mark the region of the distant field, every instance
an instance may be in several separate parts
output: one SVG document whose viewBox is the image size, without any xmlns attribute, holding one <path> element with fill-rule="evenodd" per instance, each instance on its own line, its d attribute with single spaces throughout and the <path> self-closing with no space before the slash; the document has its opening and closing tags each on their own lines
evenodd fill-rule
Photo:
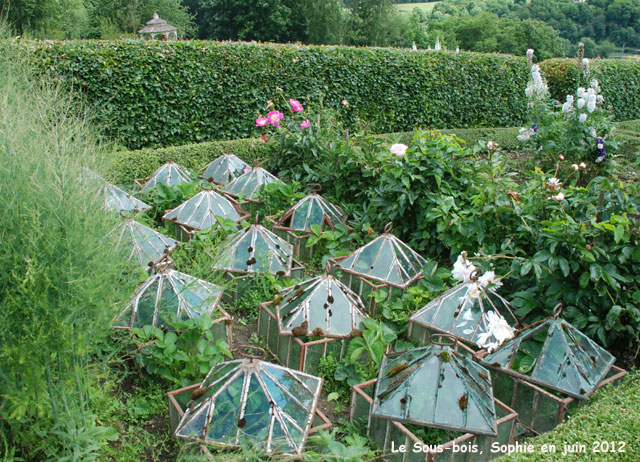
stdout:
<svg viewBox="0 0 640 462">
<path fill-rule="evenodd" d="M 399 12 L 405 14 L 411 14 L 414 8 L 418 8 L 422 9 L 426 13 L 430 13 L 431 11 L 438 2 L 438 1 L 434 2 L 410 3 L 401 3 L 395 5 Z"/>
</svg>

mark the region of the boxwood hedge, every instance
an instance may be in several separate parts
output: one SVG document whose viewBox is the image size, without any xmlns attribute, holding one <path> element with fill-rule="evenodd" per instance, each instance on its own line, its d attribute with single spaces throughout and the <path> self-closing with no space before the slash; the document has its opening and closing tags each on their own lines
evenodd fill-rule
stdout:
<svg viewBox="0 0 640 462">
<path fill-rule="evenodd" d="M 605 103 L 617 120 L 640 119 L 640 60 L 633 58 L 628 59 L 590 60 L 590 73 L 592 77 L 597 79 L 602 89 L 602 93 L 605 98 Z M 552 97 L 563 102 L 568 94 L 574 94 L 580 77 L 582 73 L 582 66 L 574 59 L 550 59 L 541 63 L 541 68 L 548 82 L 550 92 Z"/>
<path fill-rule="evenodd" d="M 311 103 L 337 109 L 344 98 L 349 102 L 347 122 L 367 121 L 371 130 L 376 133 L 407 131 L 420 127 L 475 127 L 520 125 L 527 115 L 524 91 L 529 77 L 525 58 L 494 54 L 458 53 L 381 48 L 332 47 L 201 41 L 173 42 L 108 41 L 69 41 L 65 42 L 27 42 L 38 66 L 82 89 L 100 124 L 106 128 L 107 133 L 131 149 L 184 144 L 215 140 L 250 138 L 258 134 L 254 119 L 264 113 L 268 100 L 273 100 L 281 111 L 286 110 L 288 97 L 299 99 L 305 106 Z"/>
</svg>

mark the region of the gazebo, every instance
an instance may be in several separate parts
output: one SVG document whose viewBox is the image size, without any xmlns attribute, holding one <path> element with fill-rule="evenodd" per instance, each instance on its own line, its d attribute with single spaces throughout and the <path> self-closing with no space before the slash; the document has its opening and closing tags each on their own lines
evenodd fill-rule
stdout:
<svg viewBox="0 0 640 462">
<path fill-rule="evenodd" d="M 145 24 L 148 24 L 137 32 L 140 34 L 147 34 L 153 40 L 159 35 L 161 40 L 177 39 L 177 28 L 167 23 L 167 21 L 163 19 L 159 18 L 158 14 L 154 12 L 153 18 Z"/>
</svg>

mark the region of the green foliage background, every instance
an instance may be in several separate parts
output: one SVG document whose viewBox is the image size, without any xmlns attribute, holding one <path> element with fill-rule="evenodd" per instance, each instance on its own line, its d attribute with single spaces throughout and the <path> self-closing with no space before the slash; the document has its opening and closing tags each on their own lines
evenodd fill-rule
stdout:
<svg viewBox="0 0 640 462">
<path fill-rule="evenodd" d="M 598 79 L 605 101 L 605 107 L 610 110 L 617 120 L 626 120 L 640 118 L 640 59 L 616 59 L 614 60 L 590 60 L 590 77 Z M 568 94 L 572 94 L 578 86 L 579 79 L 583 79 L 583 72 L 582 68 L 575 59 L 551 59 L 541 62 L 540 67 L 547 81 L 552 98 L 563 102 Z"/>
<path fill-rule="evenodd" d="M 525 59 L 510 56 L 464 53 L 426 52 L 392 49 L 371 49 L 195 41 L 172 43 L 79 41 L 50 43 L 28 42 L 39 68 L 83 90 L 89 105 L 93 106 L 98 123 L 106 128 L 106 134 L 118 139 L 129 148 L 184 144 L 212 140 L 248 138 L 261 132 L 255 126 L 255 118 L 265 114 L 268 99 L 279 103 L 277 87 L 283 89 L 282 96 L 330 108 L 338 108 L 344 98 L 349 102 L 346 126 L 354 126 L 358 119 L 367 120 L 371 131 L 379 133 L 411 130 L 418 127 L 468 127 L 518 125 L 526 118 L 524 91 L 528 77 Z"/>
</svg>

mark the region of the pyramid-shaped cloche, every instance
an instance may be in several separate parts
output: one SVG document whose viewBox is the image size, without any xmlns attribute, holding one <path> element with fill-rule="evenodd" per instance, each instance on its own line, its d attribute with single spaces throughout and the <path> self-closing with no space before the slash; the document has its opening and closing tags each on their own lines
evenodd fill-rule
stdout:
<svg viewBox="0 0 640 462">
<path fill-rule="evenodd" d="M 384 233 L 369 243 L 355 251 L 338 264 L 338 268 L 349 273 L 403 289 L 407 287 L 422 276 L 421 270 L 427 261 L 407 245 L 390 233 L 390 227 L 388 224 Z"/>
<path fill-rule="evenodd" d="M 168 211 L 163 217 L 163 219 L 177 223 L 196 230 L 203 230 L 213 227 L 218 228 L 219 224 L 215 217 L 233 220 L 237 222 L 249 215 L 244 211 L 237 209 L 231 201 L 212 190 L 204 190 L 194 196 L 172 210 Z"/>
<path fill-rule="evenodd" d="M 192 398 L 175 432 L 176 437 L 236 448 L 245 442 L 266 452 L 278 451 L 291 455 L 300 455 L 303 451 L 311 425 L 323 379 L 263 361 L 253 357 L 215 364 L 200 386 L 192 394 Z"/>
<path fill-rule="evenodd" d="M 240 176 L 229 183 L 223 188 L 223 192 L 235 197 L 239 197 L 241 194 L 246 199 L 253 200 L 260 188 L 265 185 L 280 180 L 264 169 L 259 167 L 254 167 L 248 172 Z"/>
<path fill-rule="evenodd" d="M 254 224 L 231 235 L 222 242 L 212 269 L 242 273 L 261 273 L 268 272 L 289 277 L 291 273 L 293 259 L 292 254 L 293 246 L 280 238 L 267 229 L 260 225 Z"/>
<path fill-rule="evenodd" d="M 151 206 L 136 198 L 132 195 L 127 193 L 123 190 L 114 185 L 108 184 L 105 187 L 105 209 L 112 210 L 119 212 L 126 212 L 137 213 L 146 211 L 152 208 Z"/>
<path fill-rule="evenodd" d="M 482 358 L 482 363 L 487 366 L 580 399 L 588 398 L 601 380 L 605 377 L 615 360 L 613 356 L 569 323 L 559 317 L 561 310 L 557 306 L 553 316 L 524 330 L 493 352 Z M 531 373 L 527 375 L 514 370 L 516 360 L 521 365 L 528 366 L 524 369 L 518 368 L 521 372 Z M 531 357 L 531 352 L 540 351 L 535 357 Z M 523 358 L 531 358 L 522 364 Z M 538 342 L 544 336 L 542 343 Z"/>
<path fill-rule="evenodd" d="M 508 324 L 516 325 L 518 322 L 514 315 L 507 300 L 496 293 L 495 286 L 483 288 L 474 281 L 461 283 L 434 299 L 410 317 L 408 322 L 417 324 L 437 332 L 450 334 L 461 340 L 470 342 L 481 348 L 490 343 L 500 343 L 493 336 L 491 332 L 492 322 L 497 316 L 503 317 Z"/>
<path fill-rule="evenodd" d="M 208 282 L 168 268 L 162 268 L 140 285 L 131 299 L 118 316 L 114 324 L 114 328 L 123 328 L 142 327 L 146 325 L 163 328 L 170 327 L 163 321 L 174 316 L 179 320 L 198 319 L 207 314 L 213 320 L 223 319 L 231 321 L 231 317 L 218 304 L 223 291 L 220 287 Z"/>
<path fill-rule="evenodd" d="M 274 301 L 280 333 L 292 334 L 293 329 L 307 322 L 309 332 L 316 332 L 315 336 L 320 336 L 341 338 L 348 337 L 354 329 L 360 329 L 361 322 L 367 315 L 360 297 L 331 275 L 321 275 L 284 289 L 276 294 Z M 322 334 L 318 334 L 318 329 L 322 329 Z"/>
<path fill-rule="evenodd" d="M 402 422 L 462 432 L 493 436 L 497 435 L 496 413 L 489 373 L 485 368 L 475 362 L 465 353 L 455 351 L 450 345 L 435 343 L 435 344 L 398 353 L 384 357 L 380 369 L 371 412 L 371 416 Z"/>
<path fill-rule="evenodd" d="M 151 267 L 180 244 L 178 242 L 132 219 L 128 219 L 121 222 L 113 231 L 118 237 L 118 247 L 125 249 L 128 253 L 128 260 L 134 264 L 138 264 L 144 268 Z"/>
<path fill-rule="evenodd" d="M 311 225 L 318 225 L 323 231 L 327 225 L 330 229 L 335 229 L 336 224 L 345 224 L 348 216 L 340 208 L 328 201 L 318 194 L 312 193 L 299 201 L 283 215 L 274 227 L 274 229 L 287 229 L 307 232 L 311 231 Z"/>
<path fill-rule="evenodd" d="M 207 180 L 218 184 L 225 185 L 245 173 L 245 169 L 250 169 L 250 166 L 238 157 L 232 154 L 224 154 L 208 164 L 203 170 L 201 177 Z"/>
<path fill-rule="evenodd" d="M 151 175 L 144 179 L 141 191 L 145 193 L 152 190 L 160 183 L 170 186 L 194 181 L 191 174 L 182 167 L 173 162 L 168 162 L 163 165 L 153 172 Z"/>
</svg>

